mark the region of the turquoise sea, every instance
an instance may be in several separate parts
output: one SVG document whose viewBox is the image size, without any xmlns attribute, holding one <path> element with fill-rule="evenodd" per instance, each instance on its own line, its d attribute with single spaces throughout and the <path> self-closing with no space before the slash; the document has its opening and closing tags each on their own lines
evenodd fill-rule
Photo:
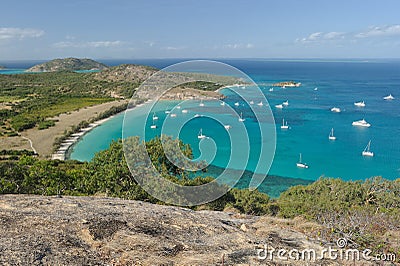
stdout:
<svg viewBox="0 0 400 266">
<path fill-rule="evenodd" d="M 0 74 L 20 74 L 25 72 L 25 69 L 1 69 L 0 72 Z"/>
<path fill-rule="evenodd" d="M 375 176 L 382 176 L 388 179 L 397 179 L 400 175 L 400 61 L 306 61 L 231 60 L 226 62 L 245 72 L 259 85 L 269 102 L 275 118 L 277 137 L 276 153 L 269 174 L 270 176 L 259 189 L 273 195 L 291 185 L 315 180 L 322 176 L 337 177 L 347 180 L 362 180 Z M 179 137 L 192 146 L 195 156 L 199 155 L 199 142 L 197 135 L 200 128 L 217 143 L 218 150 L 212 163 L 215 167 L 208 174 L 216 173 L 227 164 L 230 147 L 226 130 L 211 119 L 201 117 L 190 121 L 182 130 Z M 107 148 L 110 142 L 121 137 L 123 114 L 119 114 L 83 137 L 75 146 L 71 154 L 71 159 L 90 160 L 96 152 Z M 249 106 L 242 103 L 239 97 L 227 89 L 222 91 L 226 96 L 224 101 L 246 117 L 245 125 L 251 137 L 251 145 L 257 145 L 259 140 L 259 132 Z M 134 110 L 129 117 L 132 128 L 128 135 L 143 135 L 141 124 L 146 121 L 150 125 L 151 117 L 144 118 L 143 113 L 146 108 L 142 107 Z M 185 115 L 205 114 L 214 112 L 214 116 L 218 115 L 219 104 L 215 102 L 205 102 L 208 108 L 199 108 L 198 104 L 194 104 Z M 270 84 L 286 80 L 294 80 L 303 84 L 300 88 L 285 88 L 275 87 L 273 91 L 269 91 Z M 156 106 L 155 112 L 159 118 L 160 126 L 165 116 L 164 110 L 169 110 L 177 103 L 164 101 Z M 249 172 L 254 171 L 258 156 L 256 149 L 252 150 L 249 163 L 246 168 Z M 363 128 L 352 126 L 352 122 L 364 118 L 371 124 L 371 128 Z M 371 139 L 371 150 L 375 153 L 375 157 L 364 157 L 360 154 Z M 308 170 L 296 167 L 300 152 L 303 159 L 309 166 Z M 289 122 L 290 130 L 281 130 L 282 117 Z M 332 127 L 338 140 L 332 141 L 327 139 Z M 386 101 L 382 98 L 390 93 L 399 97 L 391 101 Z M 288 100 L 290 105 L 282 109 L 278 109 L 274 106 Z M 353 106 L 356 101 L 365 101 L 366 107 Z M 329 110 L 334 107 L 341 107 L 342 113 L 334 113 Z M 244 93 L 251 93 L 252 87 L 247 87 Z M 150 136 L 160 133 L 158 128 Z M 234 106 L 234 102 L 241 102 L 239 107 Z M 157 61 L 150 61 L 157 67 Z"/>
<path fill-rule="evenodd" d="M 362 180 L 375 176 L 381 176 L 392 180 L 400 177 L 400 60 L 273 60 L 232 60 L 222 60 L 241 70 L 251 77 L 260 87 L 269 102 L 275 119 L 277 138 L 275 157 L 267 178 L 259 189 L 275 197 L 290 185 L 312 182 L 322 176 L 341 178 L 345 180 Z M 214 140 L 218 148 L 216 155 L 207 174 L 217 175 L 226 164 L 230 149 L 226 130 L 211 119 L 202 117 L 191 120 L 181 131 L 179 137 L 192 146 L 195 156 L 199 156 L 199 140 L 197 136 L 199 129 Z M 87 134 L 73 148 L 70 158 L 80 160 L 90 160 L 96 152 L 107 148 L 111 141 L 120 138 L 124 114 L 119 114 Z M 222 91 L 226 96 L 225 102 L 242 114 L 247 119 L 244 123 L 250 136 L 251 150 L 250 159 L 246 169 L 246 176 L 250 176 L 258 159 L 258 150 L 251 148 L 259 145 L 259 134 L 257 124 L 249 107 L 236 95 L 227 89 Z M 144 117 L 145 107 L 132 110 L 129 117 L 130 129 L 128 135 L 143 135 L 142 128 L 143 123 L 151 124 L 152 117 Z M 209 108 L 199 108 L 198 103 L 188 108 L 188 113 L 179 115 L 193 116 L 199 114 L 216 116 L 221 115 L 218 102 L 203 102 Z M 183 60 L 155 60 L 103 61 L 107 64 L 133 63 L 150 65 L 161 68 Z M 166 116 L 164 110 L 170 110 L 177 102 L 165 101 L 156 106 L 159 127 Z M 291 80 L 303 83 L 300 88 L 284 88 L 274 87 L 274 91 L 268 91 L 273 82 Z M 375 157 L 364 157 L 360 154 L 370 140 Z M 352 127 L 352 121 L 364 119 L 372 125 L 368 128 Z M 309 169 L 302 169 L 295 166 L 301 152 L 303 161 L 309 165 Z M 287 131 L 279 129 L 284 117 L 290 127 Z M 337 138 L 334 142 L 327 139 L 332 127 Z M 274 106 L 288 100 L 290 105 L 282 109 L 278 109 Z M 391 93 L 396 99 L 387 102 L 382 98 Z M 334 113 L 329 110 L 333 107 L 341 107 L 342 113 Z M 159 134 L 159 128 L 148 133 L 146 138 Z M 356 101 L 365 101 L 366 107 L 353 106 Z M 245 186 L 248 181 L 245 176 L 238 186 Z M 242 93 L 252 93 L 252 87 L 247 87 Z M 242 104 L 238 107 L 234 106 L 235 101 Z"/>
</svg>

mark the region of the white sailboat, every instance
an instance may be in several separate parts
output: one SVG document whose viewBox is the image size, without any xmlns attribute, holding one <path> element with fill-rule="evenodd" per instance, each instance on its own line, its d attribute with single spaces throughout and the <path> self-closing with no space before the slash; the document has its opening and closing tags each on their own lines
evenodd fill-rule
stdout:
<svg viewBox="0 0 400 266">
<path fill-rule="evenodd" d="M 231 126 L 229 125 L 224 125 L 224 128 L 227 130 L 231 129 Z"/>
<path fill-rule="evenodd" d="M 201 128 L 198 135 L 198 139 L 203 139 L 207 136 L 203 135 L 202 130 Z"/>
<path fill-rule="evenodd" d="M 240 118 L 237 120 L 240 122 L 244 122 L 245 120 L 243 117 L 242 111 L 240 114 Z"/>
<path fill-rule="evenodd" d="M 332 128 L 330 133 L 329 136 L 329 140 L 336 140 L 336 137 L 334 135 L 334 129 Z"/>
<path fill-rule="evenodd" d="M 220 104 L 221 106 L 225 106 L 225 102 L 222 101 Z"/>
<path fill-rule="evenodd" d="M 199 105 L 200 107 L 204 107 L 205 106 L 203 102 L 203 101 L 202 99 Z"/>
<path fill-rule="evenodd" d="M 156 129 L 157 127 L 157 126 L 154 121 L 153 119 L 153 124 L 149 127 L 152 129 Z"/>
<path fill-rule="evenodd" d="M 239 102 L 237 102 L 233 105 L 238 106 L 239 106 Z"/>
<path fill-rule="evenodd" d="M 253 105 L 254 103 L 254 101 L 250 101 L 250 105 Z"/>
<path fill-rule="evenodd" d="M 364 101 L 359 101 L 361 102 L 355 102 L 354 105 L 358 107 L 365 107 L 366 106 Z"/>
<path fill-rule="evenodd" d="M 384 97 L 383 99 L 386 100 L 394 100 L 395 99 L 393 95 L 392 97 L 392 94 L 388 94 L 390 95 Z"/>
<path fill-rule="evenodd" d="M 282 103 L 282 105 L 287 106 L 289 105 L 289 103 L 287 99 L 286 101 Z"/>
<path fill-rule="evenodd" d="M 260 102 L 256 105 L 261 106 L 263 106 L 263 104 L 264 103 Z"/>
<path fill-rule="evenodd" d="M 182 113 L 188 113 L 188 110 L 184 109 L 183 108 Z"/>
<path fill-rule="evenodd" d="M 158 120 L 159 119 L 158 116 L 154 115 L 156 114 L 154 112 L 153 115 L 152 119 L 154 120 Z"/>
<path fill-rule="evenodd" d="M 283 109 L 283 104 L 279 104 L 277 105 L 274 106 L 279 109 Z"/>
<path fill-rule="evenodd" d="M 302 168 L 309 168 L 309 166 L 307 164 L 302 162 L 302 155 L 300 152 L 299 159 L 299 160 L 296 164 L 297 167 Z"/>
<path fill-rule="evenodd" d="M 369 123 L 364 119 L 363 119 L 361 120 L 360 120 L 352 122 L 353 127 L 354 126 L 369 127 L 372 125 Z"/>
<path fill-rule="evenodd" d="M 340 113 L 341 111 L 342 110 L 338 107 L 334 107 L 330 109 L 332 113 L 333 112 Z"/>
<path fill-rule="evenodd" d="M 170 116 L 172 118 L 178 116 L 174 113 L 171 113 Z"/>
<path fill-rule="evenodd" d="M 289 127 L 287 121 L 284 120 L 284 117 L 282 121 L 281 129 L 288 129 Z"/>
<path fill-rule="evenodd" d="M 365 148 L 362 153 L 363 156 L 367 156 L 372 157 L 374 156 L 374 153 L 370 151 L 371 140 L 370 140 Z"/>
<path fill-rule="evenodd" d="M 272 86 L 269 90 L 269 92 L 273 92 L 274 90 L 274 88 Z"/>
</svg>

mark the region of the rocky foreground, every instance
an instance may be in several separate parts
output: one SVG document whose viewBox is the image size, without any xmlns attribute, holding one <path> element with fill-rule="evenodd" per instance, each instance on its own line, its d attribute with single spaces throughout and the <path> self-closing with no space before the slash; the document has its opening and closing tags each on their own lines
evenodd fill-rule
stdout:
<svg viewBox="0 0 400 266">
<path fill-rule="evenodd" d="M 269 217 L 250 216 L 226 212 L 196 211 L 177 207 L 154 205 L 149 203 L 111 198 L 87 197 L 47 197 L 27 195 L 1 195 L 0 200 L 0 265 L 347 265 L 370 265 L 365 262 L 351 262 L 330 260 L 302 261 L 287 261 L 276 258 L 260 260 L 257 256 L 257 248 L 263 248 L 265 244 L 276 249 L 283 248 L 287 250 L 321 249 L 321 241 L 309 239 L 303 232 L 317 230 L 319 226 L 299 220 L 286 220 Z"/>
</svg>

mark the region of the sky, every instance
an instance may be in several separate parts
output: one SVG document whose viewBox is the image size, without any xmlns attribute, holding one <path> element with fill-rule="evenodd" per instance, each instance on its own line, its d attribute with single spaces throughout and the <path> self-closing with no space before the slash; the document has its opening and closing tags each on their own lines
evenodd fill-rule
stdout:
<svg viewBox="0 0 400 266">
<path fill-rule="evenodd" d="M 0 2 L 0 61 L 9 60 L 39 60 L 68 57 L 80 57 L 101 59 L 188 58 L 400 58 L 400 0 L 337 0 L 333 1 L 315 0 L 247 0 L 92 0 L 50 0 L 31 1 L 14 0 Z"/>
</svg>

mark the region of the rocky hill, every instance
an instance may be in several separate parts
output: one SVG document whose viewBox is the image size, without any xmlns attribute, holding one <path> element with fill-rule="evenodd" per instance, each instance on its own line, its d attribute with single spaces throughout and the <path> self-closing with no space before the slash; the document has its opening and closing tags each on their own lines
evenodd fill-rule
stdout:
<svg viewBox="0 0 400 266">
<path fill-rule="evenodd" d="M 0 70 L 6 69 L 5 68 L 5 67 L 0 65 Z"/>
<path fill-rule="evenodd" d="M 201 74 L 197 73 L 175 73 L 172 75 L 167 72 L 160 72 L 157 76 L 157 80 L 153 79 L 154 86 L 150 84 L 143 86 L 137 94 L 140 98 L 147 99 L 151 99 L 158 95 L 167 88 L 166 84 L 168 84 L 173 80 L 178 83 L 182 83 L 182 85 L 175 87 L 164 95 L 162 99 L 175 100 L 200 99 L 218 99 L 224 97 L 215 90 L 225 85 L 230 85 L 240 82 L 237 78 L 221 76 Z M 97 73 L 93 73 L 95 79 L 103 81 L 107 81 L 116 84 L 115 88 L 118 89 L 119 84 L 129 83 L 138 86 L 159 70 L 152 67 L 130 64 L 124 64 L 112 67 Z M 208 88 L 201 87 L 193 82 L 190 81 L 195 80 L 202 80 L 207 78 L 208 76 L 216 82 L 210 83 Z M 117 89 L 117 94 L 122 94 Z"/>
<path fill-rule="evenodd" d="M 94 74 L 96 79 L 100 80 L 104 80 L 112 82 L 126 82 L 141 83 L 157 71 L 157 69 L 147 66 L 138 65 L 130 64 L 122 64 L 122 65 L 111 67 L 103 71 Z"/>
<path fill-rule="evenodd" d="M 28 72 L 46 72 L 67 71 L 91 70 L 102 70 L 107 68 L 107 66 L 91 59 L 66 58 L 62 59 L 56 59 L 40 64 L 34 66 L 25 71 Z"/>
<path fill-rule="evenodd" d="M 314 249 L 318 251 L 330 244 L 310 237 L 307 232 L 315 232 L 319 230 L 318 225 L 300 219 L 286 220 L 266 216 L 262 217 L 238 214 L 233 212 L 195 211 L 178 207 L 154 205 L 149 203 L 111 198 L 89 197 L 49 197 L 26 195 L 0 195 L 0 265 L 185 265 L 337 265 L 372 265 L 364 261 L 347 264 L 346 261 L 324 259 L 310 264 L 302 260 L 285 261 L 274 256 L 272 260 L 258 258 L 256 249 L 263 249 L 267 244 L 270 248 L 292 250 Z"/>
</svg>

